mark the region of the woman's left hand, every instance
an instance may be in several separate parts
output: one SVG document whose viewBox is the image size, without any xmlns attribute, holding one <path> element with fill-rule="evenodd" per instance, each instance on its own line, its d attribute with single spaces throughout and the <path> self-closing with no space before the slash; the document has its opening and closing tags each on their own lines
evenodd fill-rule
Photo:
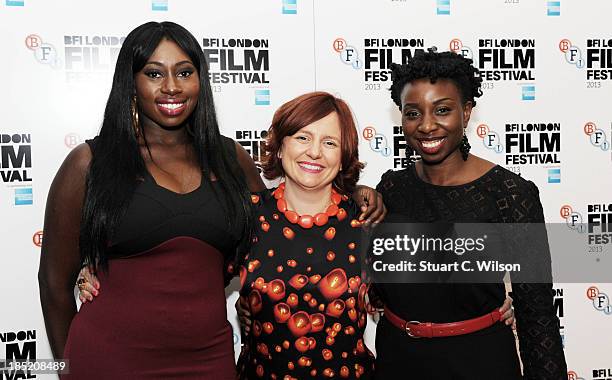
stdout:
<svg viewBox="0 0 612 380">
<path fill-rule="evenodd" d="M 368 226 L 372 223 L 381 223 L 387 214 L 387 210 L 383 202 L 382 195 L 375 190 L 369 187 L 361 185 L 358 185 L 352 195 L 353 200 L 355 201 L 360 208 L 361 212 L 359 219 L 361 221 L 365 220 L 365 226 Z"/>
<path fill-rule="evenodd" d="M 79 273 L 79 277 L 77 282 L 77 286 L 79 290 L 79 298 L 82 303 L 90 302 L 94 301 L 92 300 L 99 295 L 100 284 L 95 274 L 94 268 L 89 266 L 84 266 Z"/>
<path fill-rule="evenodd" d="M 514 312 L 514 310 L 512 306 L 513 302 L 513 300 L 511 297 L 507 296 L 502 306 L 499 310 L 501 314 L 500 321 L 504 322 L 507 325 L 513 325 L 515 321 Z"/>
</svg>

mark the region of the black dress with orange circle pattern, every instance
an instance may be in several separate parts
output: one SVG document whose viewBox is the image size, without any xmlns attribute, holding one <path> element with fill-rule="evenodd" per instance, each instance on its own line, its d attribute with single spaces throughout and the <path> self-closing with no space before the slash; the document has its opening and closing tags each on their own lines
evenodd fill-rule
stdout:
<svg viewBox="0 0 612 380">
<path fill-rule="evenodd" d="M 256 207 L 256 225 L 253 246 L 245 264 L 241 269 L 242 288 L 240 293 L 248 302 L 253 324 L 239 361 L 239 371 L 244 379 L 323 379 L 328 378 L 369 379 L 373 369 L 373 357 L 362 340 L 367 318 L 363 301 L 366 289 L 361 276 L 361 263 L 358 250 L 361 229 L 357 221 L 358 209 L 352 200 L 342 197 L 337 215 L 330 217 L 326 224 L 307 228 L 291 223 L 278 208 L 272 190 L 253 197 Z"/>
</svg>

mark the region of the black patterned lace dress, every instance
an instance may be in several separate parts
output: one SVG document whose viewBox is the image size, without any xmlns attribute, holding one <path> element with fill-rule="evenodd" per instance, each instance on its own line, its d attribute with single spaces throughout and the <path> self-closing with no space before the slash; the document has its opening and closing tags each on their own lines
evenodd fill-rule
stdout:
<svg viewBox="0 0 612 380">
<path fill-rule="evenodd" d="M 475 333 L 454 337 L 412 339 L 383 317 L 377 326 L 376 343 L 376 379 L 516 379 L 559 380 L 568 378 L 558 320 L 553 305 L 553 291 L 550 283 L 512 283 L 513 294 L 523 371 L 522 378 L 513 331 L 501 322 Z M 544 223 L 544 218 L 537 187 L 531 182 L 497 165 L 477 180 L 458 186 L 437 186 L 422 181 L 416 174 L 415 166 L 411 165 L 406 169 L 384 174 L 376 189 L 382 194 L 389 213 L 388 219 L 398 214 L 410 222 L 493 223 Z M 501 282 L 484 284 L 375 284 L 373 293 L 396 314 L 404 319 L 442 323 L 470 319 L 490 312 L 501 305 L 505 298 L 505 287 Z M 536 252 L 532 249 L 520 254 L 541 256 L 545 263 L 550 263 L 550 255 L 547 249 L 542 252 Z"/>
<path fill-rule="evenodd" d="M 367 319 L 364 303 L 366 285 L 362 282 L 359 252 L 361 229 L 355 220 L 358 211 L 353 201 L 344 197 L 338 206 L 340 211 L 323 225 L 304 228 L 289 221 L 277 208 L 277 201 L 269 191 L 253 197 L 256 209 L 255 241 L 240 275 L 243 284 L 240 295 L 248 300 L 253 325 L 239 361 L 239 374 L 245 379 L 371 379 L 374 358 L 362 341 Z"/>
</svg>

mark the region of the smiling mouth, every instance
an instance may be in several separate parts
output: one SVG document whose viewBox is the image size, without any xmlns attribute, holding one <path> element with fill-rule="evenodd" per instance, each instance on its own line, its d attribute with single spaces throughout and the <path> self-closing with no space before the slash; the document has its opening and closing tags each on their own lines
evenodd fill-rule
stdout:
<svg viewBox="0 0 612 380">
<path fill-rule="evenodd" d="M 441 137 L 443 138 L 436 139 L 422 140 L 418 140 L 420 145 L 423 152 L 427 154 L 434 154 L 438 152 L 444 144 L 447 138 L 445 137 Z"/>
<path fill-rule="evenodd" d="M 158 109 L 164 114 L 168 116 L 176 116 L 180 114 L 184 111 L 186 102 L 181 102 L 179 103 L 157 103 Z"/>
<path fill-rule="evenodd" d="M 309 163 L 303 162 L 299 162 L 298 164 L 301 169 L 307 172 L 312 173 L 318 173 L 322 171 L 324 167 L 320 165 L 316 164 Z"/>
<path fill-rule="evenodd" d="M 159 106 L 170 110 L 174 110 L 179 108 L 183 106 L 186 103 L 158 103 Z"/>
</svg>

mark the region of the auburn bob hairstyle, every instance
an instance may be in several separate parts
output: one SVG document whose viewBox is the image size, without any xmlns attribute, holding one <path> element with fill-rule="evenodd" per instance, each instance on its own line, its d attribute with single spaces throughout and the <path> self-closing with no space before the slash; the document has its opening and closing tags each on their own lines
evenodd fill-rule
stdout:
<svg viewBox="0 0 612 380">
<path fill-rule="evenodd" d="M 275 112 L 264 147 L 262 165 L 264 177 L 270 180 L 285 176 L 281 161 L 278 156 L 284 138 L 295 134 L 302 128 L 325 117 L 335 111 L 340 122 L 341 134 L 341 170 L 333 181 L 335 189 L 343 194 L 349 194 L 353 192 L 364 164 L 359 161 L 358 152 L 358 135 L 352 114 L 346 102 L 326 92 L 312 92 L 300 96 L 284 104 Z"/>
</svg>

